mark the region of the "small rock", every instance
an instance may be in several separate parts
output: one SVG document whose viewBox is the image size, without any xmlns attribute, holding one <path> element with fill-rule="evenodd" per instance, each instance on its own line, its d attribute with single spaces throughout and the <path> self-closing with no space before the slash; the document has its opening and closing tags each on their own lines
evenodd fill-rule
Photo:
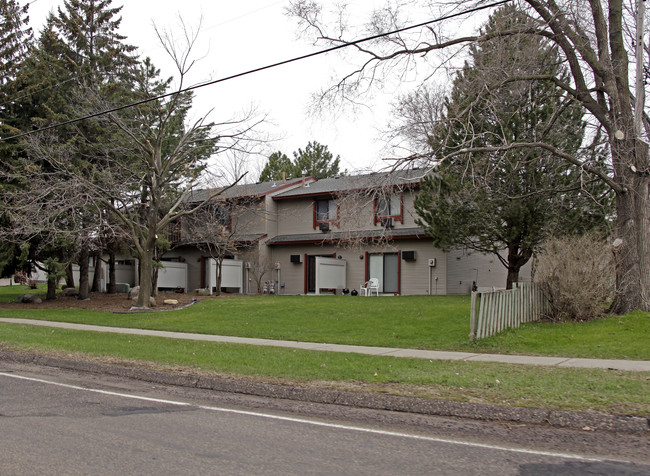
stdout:
<svg viewBox="0 0 650 476">
<path fill-rule="evenodd" d="M 163 301 L 165 305 L 178 305 L 178 300 L 174 299 L 166 299 Z"/>
<path fill-rule="evenodd" d="M 135 286 L 128 291 L 128 299 L 133 300 L 137 300 L 139 293 L 140 288 L 139 286 Z"/>
<path fill-rule="evenodd" d="M 198 288 L 200 289 L 195 289 L 193 293 L 194 295 L 203 296 L 209 296 L 210 294 L 210 290 L 205 288 Z"/>
<path fill-rule="evenodd" d="M 31 294 L 24 294 L 19 296 L 16 300 L 17 303 L 34 304 L 41 304 L 42 300 L 36 296 Z"/>
<path fill-rule="evenodd" d="M 79 293 L 77 289 L 73 287 L 69 287 L 67 288 L 63 288 L 61 294 L 65 297 L 74 297 L 78 296 Z"/>
</svg>

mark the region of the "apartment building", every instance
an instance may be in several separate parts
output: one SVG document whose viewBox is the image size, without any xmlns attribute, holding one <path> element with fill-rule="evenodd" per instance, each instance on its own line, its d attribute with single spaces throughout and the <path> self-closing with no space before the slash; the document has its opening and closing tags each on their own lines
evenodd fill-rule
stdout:
<svg viewBox="0 0 650 476">
<path fill-rule="evenodd" d="M 371 278 L 376 278 L 378 294 L 389 295 L 469 294 L 475 282 L 478 287 L 505 287 L 506 270 L 496 257 L 465 250 L 445 252 L 434 247 L 431 239 L 417 223 L 414 202 L 422 176 L 420 169 L 314 180 L 310 177 L 230 187 L 219 196 L 214 212 L 222 242 L 221 288 L 227 292 L 251 293 L 270 292 L 278 294 L 312 294 L 358 292 L 361 285 Z M 166 263 L 184 263 L 186 289 L 215 288 L 217 281 L 218 260 L 185 223 L 179 223 L 173 233 L 174 249 L 165 255 Z M 528 265 L 520 274 L 524 280 L 531 279 Z M 201 200 L 203 191 L 195 195 L 195 200 Z M 166 287 L 164 271 L 162 287 Z"/>
</svg>

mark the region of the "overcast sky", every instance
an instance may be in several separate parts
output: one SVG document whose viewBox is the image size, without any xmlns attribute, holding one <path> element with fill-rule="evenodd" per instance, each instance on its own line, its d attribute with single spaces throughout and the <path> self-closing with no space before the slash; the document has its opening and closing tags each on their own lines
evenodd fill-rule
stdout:
<svg viewBox="0 0 650 476">
<path fill-rule="evenodd" d="M 328 54 L 198 90 L 194 112 L 197 116 L 213 108 L 211 119 L 216 122 L 227 120 L 252 104 L 270 118 L 265 130 L 278 140 L 268 146 L 268 151 L 281 150 L 290 157 L 293 151 L 303 147 L 312 139 L 327 145 L 330 151 L 341 156 L 342 168 L 349 171 L 382 167 L 380 131 L 386 124 L 391 96 L 385 96 L 356 115 L 339 115 L 322 118 L 310 116 L 307 111 L 311 95 L 350 69 L 336 55 Z M 153 23 L 160 28 L 174 30 L 178 25 L 180 13 L 188 25 L 196 27 L 203 16 L 203 27 L 195 53 L 198 60 L 189 78 L 190 84 L 216 79 L 312 52 L 322 48 L 313 46 L 308 40 L 298 38 L 296 21 L 283 14 L 290 0 L 247 0 L 239 2 L 207 0 L 134 0 L 125 1 L 113 0 L 114 7 L 122 4 L 122 33 L 128 37 L 128 42 L 138 47 L 143 57 L 150 56 L 167 77 L 174 72 L 154 33 Z M 29 9 L 31 27 L 38 33 L 48 12 L 63 4 L 63 0 L 34 0 Z M 357 0 L 357 4 L 368 10 L 377 1 Z M 361 22 L 366 18 L 362 11 L 356 20 Z"/>
</svg>

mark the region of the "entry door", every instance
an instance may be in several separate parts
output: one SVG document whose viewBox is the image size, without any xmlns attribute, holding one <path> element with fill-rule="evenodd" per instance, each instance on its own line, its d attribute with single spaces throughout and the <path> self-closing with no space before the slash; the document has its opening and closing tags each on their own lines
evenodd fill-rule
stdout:
<svg viewBox="0 0 650 476">
<path fill-rule="evenodd" d="M 373 254 L 369 255 L 369 278 L 378 278 L 380 292 L 385 293 L 398 293 L 399 267 L 398 253 L 387 253 L 385 254 Z"/>
<path fill-rule="evenodd" d="M 309 255 L 307 261 L 307 291 L 311 293 L 315 292 L 316 272 L 316 255 Z"/>
</svg>

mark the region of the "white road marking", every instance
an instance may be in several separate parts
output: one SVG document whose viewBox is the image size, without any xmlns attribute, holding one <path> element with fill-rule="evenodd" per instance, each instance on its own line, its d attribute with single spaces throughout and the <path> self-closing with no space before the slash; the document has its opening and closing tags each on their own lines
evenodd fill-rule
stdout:
<svg viewBox="0 0 650 476">
<path fill-rule="evenodd" d="M 315 420 L 282 416 L 265 413 L 194 404 L 185 402 L 134 395 L 110 391 L 67 384 L 8 373 L 0 372 L 0 376 L 52 385 L 70 389 L 96 393 L 106 395 L 184 407 L 190 407 L 210 411 L 243 415 L 329 428 L 403 438 L 465 446 L 486 449 L 533 455 L 571 459 L 594 462 L 602 462 L 607 461 L 611 462 L 630 463 L 627 461 L 589 457 L 577 454 L 535 450 L 520 448 L 515 448 L 427 436 L 347 425 L 323 422 Z"/>
</svg>

